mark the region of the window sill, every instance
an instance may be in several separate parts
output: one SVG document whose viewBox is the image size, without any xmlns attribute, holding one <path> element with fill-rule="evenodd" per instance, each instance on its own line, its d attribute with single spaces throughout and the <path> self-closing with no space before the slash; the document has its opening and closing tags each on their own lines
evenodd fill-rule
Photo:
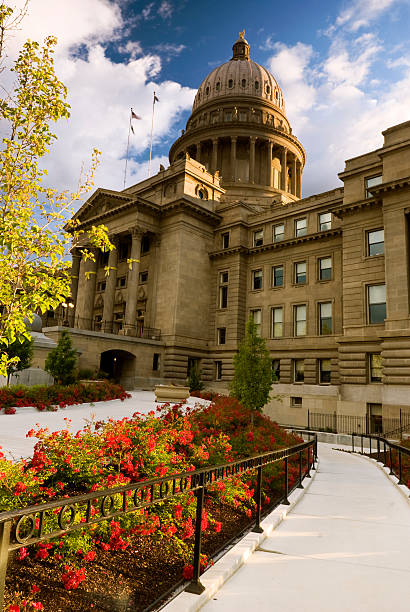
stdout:
<svg viewBox="0 0 410 612">
<path fill-rule="evenodd" d="M 280 285 L 276 286 L 271 286 L 270 289 L 272 290 L 276 290 L 283 289 L 284 287 L 284 285 Z"/>
</svg>

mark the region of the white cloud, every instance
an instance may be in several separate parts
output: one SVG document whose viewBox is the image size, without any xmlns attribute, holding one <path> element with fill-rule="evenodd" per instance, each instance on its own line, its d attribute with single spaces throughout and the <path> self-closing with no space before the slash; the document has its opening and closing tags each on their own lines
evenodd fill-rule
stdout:
<svg viewBox="0 0 410 612">
<path fill-rule="evenodd" d="M 363 27 L 368 25 L 377 18 L 387 9 L 398 3 L 398 0 L 354 0 L 339 14 L 336 20 L 336 27 L 344 27 L 349 30 L 354 32 Z"/>
<path fill-rule="evenodd" d="M 162 1 L 158 9 L 158 13 L 162 18 L 163 19 L 170 19 L 173 13 L 174 9 L 172 3 L 167 0 L 162 0 Z"/>
<path fill-rule="evenodd" d="M 155 51 L 169 55 L 175 56 L 180 54 L 186 47 L 182 44 L 176 45 L 178 44 L 166 43 L 163 43 L 156 45 L 153 47 Z"/>
<path fill-rule="evenodd" d="M 118 50 L 120 53 L 129 55 L 130 59 L 133 60 L 139 55 L 143 54 L 143 50 L 139 41 L 126 41 L 128 42 L 124 45 L 119 45 Z"/>
<path fill-rule="evenodd" d="M 299 42 L 292 46 L 276 43 L 273 47 L 276 53 L 269 59 L 269 65 L 283 90 L 288 116 L 295 134 L 307 150 L 307 164 L 304 171 L 303 188 L 305 196 L 342 185 L 337 178 L 337 173 L 343 170 L 345 160 L 381 146 L 383 141 L 381 130 L 409 119 L 408 102 L 410 95 L 410 63 L 407 56 L 394 60 L 389 60 L 384 46 L 370 33 L 348 39 L 342 34 L 333 37 L 324 56 L 320 57 L 313 47 Z M 390 81 L 380 78 L 380 69 L 387 66 L 401 68 L 399 77 Z"/>
<path fill-rule="evenodd" d="M 155 18 L 154 17 L 152 13 L 152 10 L 154 6 L 154 2 L 151 3 L 150 3 L 142 10 L 141 14 L 144 20 L 147 20 Z"/>
<path fill-rule="evenodd" d="M 127 56 L 123 62 L 114 62 L 107 55 L 105 47 L 109 41 L 118 40 L 125 27 L 119 7 L 120 3 L 106 0 L 72 0 L 68 3 L 58 3 L 53 0 L 36 0 L 35 7 L 22 23 L 22 29 L 10 42 L 11 51 L 14 55 L 28 37 L 41 40 L 50 33 L 60 36 L 56 56 L 56 73 L 68 88 L 68 100 L 71 106 L 71 116 L 69 122 L 59 121 L 55 128 L 58 138 L 45 161 L 50 183 L 60 189 L 76 187 L 82 164 L 88 165 L 94 146 L 102 151 L 102 159 L 95 178 L 95 185 L 116 189 L 122 188 L 128 132 L 130 107 L 143 119 L 133 122 L 135 134 L 130 136 L 130 157 L 127 186 L 144 177 L 147 162 L 131 158 L 143 154 L 147 160 L 151 126 L 152 94 L 156 91 L 160 101 L 155 107 L 154 144 L 169 139 L 180 113 L 191 108 L 195 91 L 172 81 L 161 81 L 162 60 L 158 53 L 144 54 L 138 41 L 130 41 L 119 46 L 119 51 Z M 162 157 L 152 165 L 153 173 L 165 161 Z"/>
</svg>

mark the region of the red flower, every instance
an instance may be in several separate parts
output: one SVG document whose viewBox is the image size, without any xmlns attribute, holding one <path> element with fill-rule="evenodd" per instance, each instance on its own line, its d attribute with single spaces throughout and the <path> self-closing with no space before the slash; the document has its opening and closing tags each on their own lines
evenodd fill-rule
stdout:
<svg viewBox="0 0 410 612">
<path fill-rule="evenodd" d="M 8 612 L 20 612 L 20 607 L 17 605 L 11 605 L 10 607 L 9 605 Z"/>
<path fill-rule="evenodd" d="M 40 590 L 40 588 L 35 585 L 33 585 L 31 591 L 33 594 L 39 592 Z"/>
<path fill-rule="evenodd" d="M 215 524 L 214 528 L 217 533 L 221 531 L 221 522 L 217 521 Z"/>
<path fill-rule="evenodd" d="M 96 555 L 95 551 L 91 551 L 84 555 L 84 560 L 87 561 L 92 561 L 94 560 Z"/>
<path fill-rule="evenodd" d="M 191 564 L 184 567 L 182 574 L 184 578 L 184 579 L 189 580 L 193 578 L 193 569 L 194 569 L 192 564 Z"/>
<path fill-rule="evenodd" d="M 246 437 L 248 441 L 253 441 L 254 439 L 254 435 L 252 431 L 251 431 L 247 433 Z"/>
<path fill-rule="evenodd" d="M 22 547 L 18 552 L 18 560 L 22 561 L 23 560 L 29 555 L 28 551 L 26 547 Z"/>
<path fill-rule="evenodd" d="M 27 486 L 23 483 L 19 481 L 19 483 L 18 481 L 15 487 L 14 494 L 16 497 L 26 490 Z"/>
<path fill-rule="evenodd" d="M 174 516 L 175 520 L 183 519 L 182 518 L 182 509 L 183 511 L 182 505 L 178 503 L 176 507 L 175 508 Z"/>
<path fill-rule="evenodd" d="M 249 518 L 253 517 L 252 516 L 252 512 L 251 509 L 248 509 L 246 512 L 246 516 Z"/>
<path fill-rule="evenodd" d="M 40 602 L 32 602 L 32 605 L 34 609 L 40 610 L 44 610 L 44 607 L 42 603 Z"/>
</svg>

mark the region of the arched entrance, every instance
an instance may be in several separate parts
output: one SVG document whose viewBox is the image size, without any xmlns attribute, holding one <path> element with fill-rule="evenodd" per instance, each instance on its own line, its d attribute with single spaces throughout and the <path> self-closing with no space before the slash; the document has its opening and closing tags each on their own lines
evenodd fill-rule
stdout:
<svg viewBox="0 0 410 612">
<path fill-rule="evenodd" d="M 132 381 L 135 376 L 135 355 L 127 351 L 114 349 L 116 350 L 109 350 L 101 353 L 100 362 L 100 370 L 105 373 L 116 382 L 122 384 L 127 387 L 132 387 Z"/>
</svg>

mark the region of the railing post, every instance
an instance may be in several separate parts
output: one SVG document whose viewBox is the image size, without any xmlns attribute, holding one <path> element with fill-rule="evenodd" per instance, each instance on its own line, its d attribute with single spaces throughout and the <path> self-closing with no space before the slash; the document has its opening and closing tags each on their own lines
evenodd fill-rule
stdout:
<svg viewBox="0 0 410 612">
<path fill-rule="evenodd" d="M 257 478 L 256 501 L 256 514 L 255 525 L 252 531 L 256 533 L 262 533 L 264 529 L 260 526 L 261 516 L 261 506 L 262 484 L 262 466 L 257 467 Z"/>
<path fill-rule="evenodd" d="M 307 449 L 307 472 L 305 476 L 307 478 L 311 478 L 310 471 L 310 457 L 309 446 Z"/>
<path fill-rule="evenodd" d="M 190 593 L 197 594 L 201 594 L 205 589 L 205 588 L 200 581 L 200 564 L 201 550 L 202 528 L 202 522 L 204 502 L 204 495 L 205 491 L 204 482 L 204 472 L 200 476 L 200 487 L 196 492 L 197 501 L 196 512 L 195 537 L 194 552 L 194 560 L 193 577 L 190 583 L 185 590 Z"/>
<path fill-rule="evenodd" d="M 377 441 L 377 461 L 380 462 L 380 439 L 378 436 Z"/>
<path fill-rule="evenodd" d="M 383 466 L 385 467 L 387 466 L 386 457 L 386 442 L 384 438 L 383 441 Z"/>
<path fill-rule="evenodd" d="M 372 439 L 369 435 L 369 456 L 371 456 L 372 452 L 371 441 Z"/>
<path fill-rule="evenodd" d="M 302 484 L 302 451 L 300 451 L 299 454 L 299 483 L 297 487 L 297 488 L 302 489 L 304 489 L 304 487 Z"/>
<path fill-rule="evenodd" d="M 0 523 L 0 610 L 3 610 L 4 603 L 5 587 L 5 583 L 7 570 L 8 558 L 8 549 L 10 540 L 10 536 L 11 520 L 6 522 Z"/>
<path fill-rule="evenodd" d="M 393 469 L 392 452 L 392 448 L 390 444 L 389 448 L 390 462 L 390 471 L 389 475 L 394 475 Z"/>
<path fill-rule="evenodd" d="M 308 423 L 307 424 L 309 430 L 310 428 L 310 411 L 308 408 L 307 415 L 308 419 Z"/>
<path fill-rule="evenodd" d="M 364 452 L 363 447 L 363 434 L 361 434 L 361 454 L 362 456 Z"/>
<path fill-rule="evenodd" d="M 290 505 L 290 503 L 288 499 L 288 458 L 287 456 L 284 460 L 285 482 L 285 498 L 281 503 L 285 505 Z"/>
<path fill-rule="evenodd" d="M 399 448 L 398 452 L 399 454 L 399 480 L 398 484 L 404 484 L 402 480 L 402 461 L 400 447 Z"/>
<path fill-rule="evenodd" d="M 354 443 L 354 433 L 352 433 L 352 452 L 355 452 Z"/>
</svg>

